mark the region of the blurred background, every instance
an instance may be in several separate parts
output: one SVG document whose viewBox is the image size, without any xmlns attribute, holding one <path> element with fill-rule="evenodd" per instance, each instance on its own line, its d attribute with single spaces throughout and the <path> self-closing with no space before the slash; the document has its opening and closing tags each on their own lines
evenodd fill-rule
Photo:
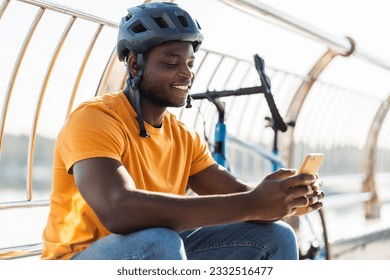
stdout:
<svg viewBox="0 0 390 280">
<path fill-rule="evenodd" d="M 265 61 L 267 74 L 270 78 L 273 97 L 281 115 L 285 121 L 295 123 L 284 133 L 272 129 L 272 123 L 266 120 L 271 114 L 263 93 L 219 98 L 225 105 L 225 122 L 227 129 L 227 158 L 234 174 L 252 184 L 257 184 L 274 166 L 298 168 L 304 156 L 310 152 L 322 152 L 326 156 L 320 171 L 327 197 L 321 216 L 317 213 L 300 221 L 292 221 L 306 243 L 313 247 L 318 240 L 332 259 L 390 259 L 390 233 L 389 229 L 390 169 L 390 118 L 388 113 L 390 98 L 390 39 L 386 35 L 390 20 L 386 13 L 386 2 L 381 0 L 364 1 L 254 0 L 182 0 L 177 2 L 199 21 L 206 37 L 197 55 L 195 70 L 197 77 L 192 90 L 192 95 L 261 86 L 260 79 L 254 65 L 253 56 L 258 53 Z M 56 136 L 67 116 L 80 102 L 93 96 L 119 90 L 124 86 L 126 75 L 123 65 L 116 58 L 115 48 L 118 22 L 127 13 L 126 8 L 143 3 L 143 1 L 94 1 L 90 0 L 74 1 L 2 0 L 0 8 L 0 192 L 0 248 L 41 243 L 40 235 L 45 224 L 51 185 L 52 150 Z M 218 112 L 213 103 L 206 99 L 193 100 L 193 108 L 171 110 L 179 118 L 199 131 L 210 143 L 213 150 L 215 126 L 218 120 Z M 272 151 L 275 139 L 278 143 L 278 155 Z"/>
</svg>

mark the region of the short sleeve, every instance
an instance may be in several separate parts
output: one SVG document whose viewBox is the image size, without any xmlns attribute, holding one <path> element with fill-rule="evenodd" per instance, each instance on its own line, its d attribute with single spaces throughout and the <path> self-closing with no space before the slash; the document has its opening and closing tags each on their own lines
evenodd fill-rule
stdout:
<svg viewBox="0 0 390 280">
<path fill-rule="evenodd" d="M 121 160 L 121 156 L 124 148 L 124 138 L 123 126 L 120 121 L 108 112 L 91 106 L 87 106 L 74 111 L 64 126 L 60 140 L 59 151 L 69 173 L 74 164 L 79 161 L 84 159 L 96 157 L 109 157 L 117 160 Z"/>
</svg>

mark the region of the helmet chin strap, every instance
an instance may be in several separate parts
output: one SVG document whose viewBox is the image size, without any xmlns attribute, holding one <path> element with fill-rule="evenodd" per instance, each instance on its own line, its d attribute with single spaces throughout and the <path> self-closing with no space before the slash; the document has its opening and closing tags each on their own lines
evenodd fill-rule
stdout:
<svg viewBox="0 0 390 280">
<path fill-rule="evenodd" d="M 192 108 L 192 103 L 191 105 L 192 98 L 190 94 L 188 94 L 186 102 L 186 107 L 184 108 Z"/>
<path fill-rule="evenodd" d="M 140 131 L 139 134 L 142 137 L 146 138 L 150 137 L 145 127 L 144 121 L 142 116 L 140 100 L 140 93 L 138 88 L 142 77 L 143 69 L 143 55 L 141 54 L 137 54 L 137 64 L 139 68 L 136 75 L 133 78 L 130 72 L 129 67 L 127 63 L 127 59 L 126 57 L 124 61 L 128 74 L 127 85 L 131 87 L 132 91 L 135 95 L 135 106 L 136 112 L 137 114 L 136 119 L 138 123 Z"/>
</svg>

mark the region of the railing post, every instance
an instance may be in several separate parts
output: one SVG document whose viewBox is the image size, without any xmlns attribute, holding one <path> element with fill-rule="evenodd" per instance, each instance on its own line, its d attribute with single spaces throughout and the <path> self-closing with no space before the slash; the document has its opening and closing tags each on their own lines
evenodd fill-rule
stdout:
<svg viewBox="0 0 390 280">
<path fill-rule="evenodd" d="M 379 199 L 377 194 L 375 180 L 374 176 L 375 172 L 377 149 L 377 142 L 382 125 L 385 118 L 390 108 L 390 96 L 388 96 L 386 100 L 381 104 L 372 122 L 366 141 L 364 156 L 362 164 L 363 166 L 362 170 L 365 177 L 363 181 L 362 191 L 371 193 L 371 197 L 369 201 L 365 202 L 365 216 L 367 219 L 380 218 L 380 213 L 381 203 Z"/>
<path fill-rule="evenodd" d="M 320 58 L 314 65 L 308 74 L 306 78 L 302 83 L 295 94 L 291 102 L 286 114 L 286 120 L 291 121 L 295 121 L 297 120 L 303 104 L 312 87 L 317 80 L 320 75 L 323 71 L 337 55 L 348 56 L 352 54 L 355 49 L 355 43 L 351 38 L 347 38 L 351 41 L 351 48 L 349 52 L 345 53 L 341 53 L 336 51 L 332 49 L 328 49 Z M 293 162 L 293 157 L 294 145 L 293 141 L 294 131 L 294 127 L 290 127 L 287 132 L 283 135 L 281 143 L 282 148 L 280 149 L 287 152 L 282 153 L 282 157 L 287 164 L 288 167 L 292 166 Z"/>
</svg>

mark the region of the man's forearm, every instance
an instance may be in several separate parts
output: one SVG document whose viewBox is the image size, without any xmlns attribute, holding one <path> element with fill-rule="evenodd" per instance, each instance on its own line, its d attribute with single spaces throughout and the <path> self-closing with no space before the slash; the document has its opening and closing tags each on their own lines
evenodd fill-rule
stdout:
<svg viewBox="0 0 390 280">
<path fill-rule="evenodd" d="M 124 234 L 140 230 L 145 228 L 158 227 L 167 227 L 178 231 L 205 226 L 237 222 L 249 220 L 253 218 L 250 214 L 250 196 L 245 192 L 233 194 L 198 196 L 189 197 L 135 190 L 133 191 L 128 191 L 122 198 L 115 202 L 116 208 L 102 223 L 112 232 Z"/>
</svg>

